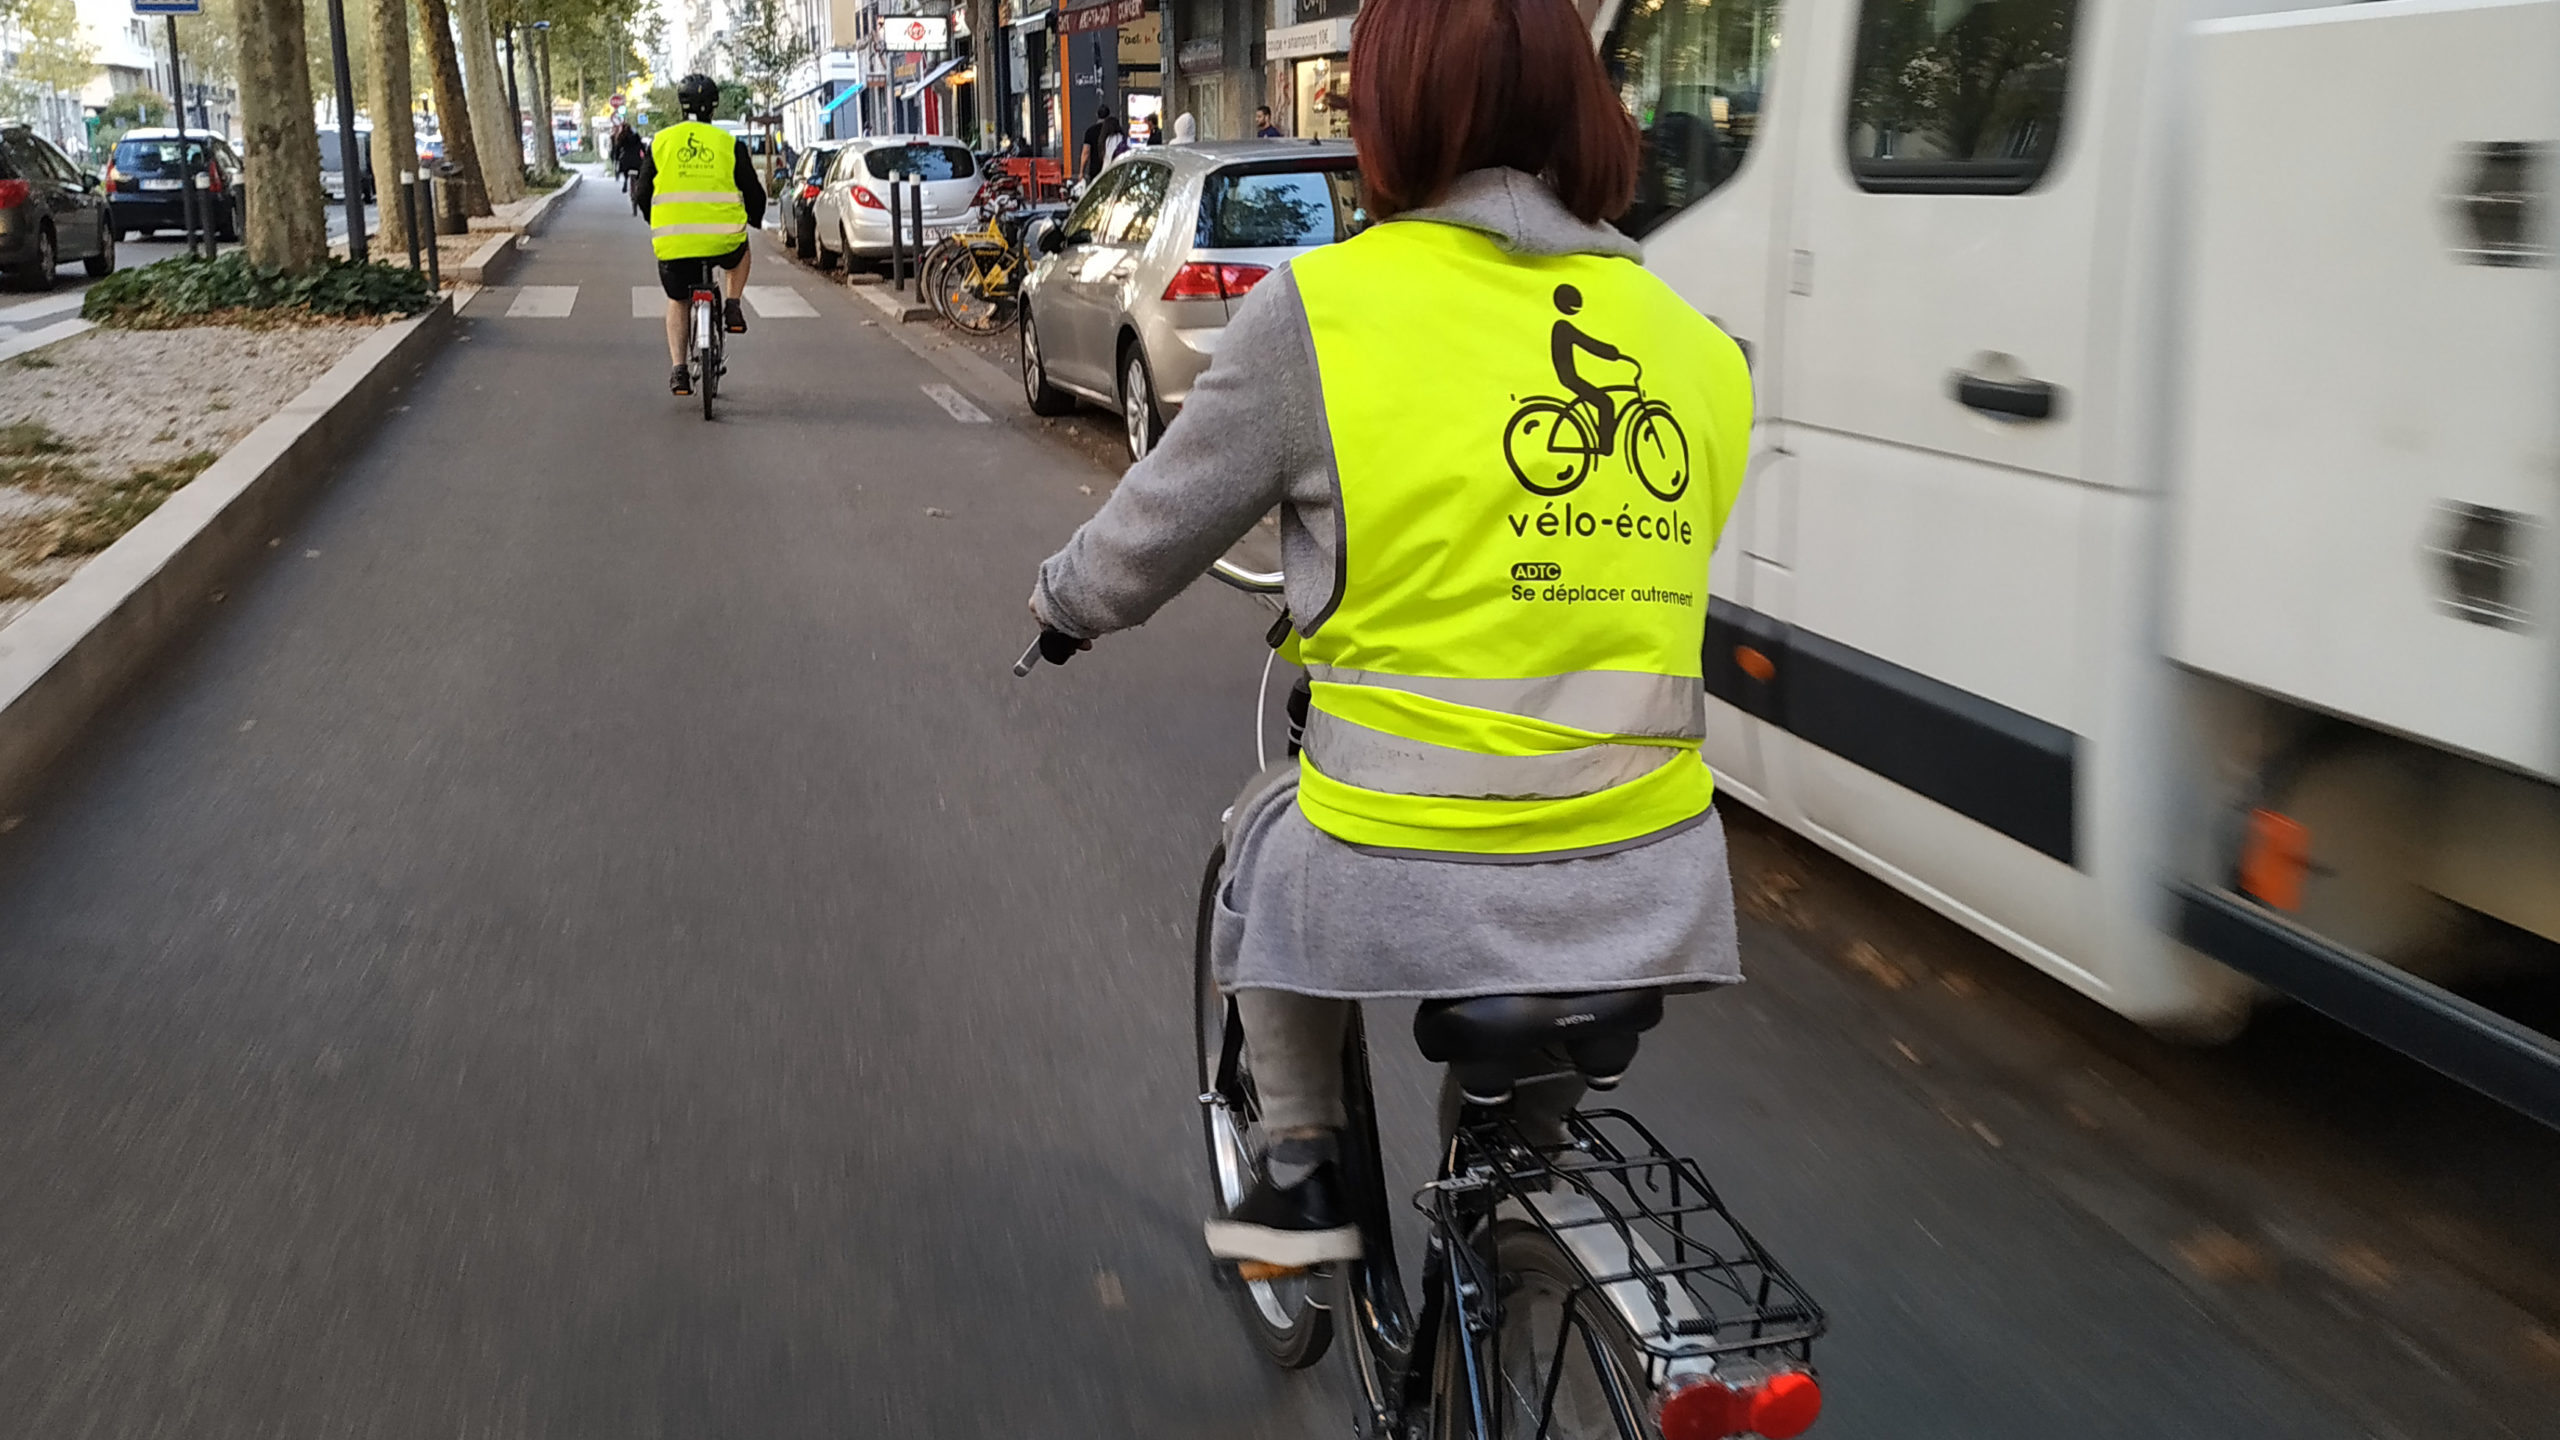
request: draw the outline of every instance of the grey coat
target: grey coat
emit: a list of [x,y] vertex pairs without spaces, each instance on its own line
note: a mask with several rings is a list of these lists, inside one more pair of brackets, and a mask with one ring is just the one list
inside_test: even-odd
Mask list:
[[[1247,789],[1228,821],[1229,855],[1214,933],[1221,983],[1344,998],[1423,997],[1732,982],[1740,978],[1726,849],[1717,818],[1629,848],[1574,860],[1450,861],[1362,851],[1316,830],[1295,805],[1295,766],[1276,766]],[[1215,358],[1153,454],[1130,469],[1106,505],[1042,566],[1032,602],[1044,625],[1088,638],[1141,624],[1278,506],[1288,603],[1303,632],[1314,632],[1338,602],[1343,541],[1338,481],[1309,328],[1293,277],[1285,266],[1257,286],[1228,324]],[[1398,219],[1453,224],[1490,234],[1524,257],[1585,253],[1639,257],[1638,247],[1614,230],[1581,224],[1532,176],[1491,169],[1462,177],[1442,204]]]

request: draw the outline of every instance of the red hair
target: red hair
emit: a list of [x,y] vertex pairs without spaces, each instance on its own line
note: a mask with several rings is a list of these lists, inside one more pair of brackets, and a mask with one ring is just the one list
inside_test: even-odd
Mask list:
[[1456,177],[1496,165],[1541,177],[1567,209],[1588,224],[1615,217],[1630,204],[1639,162],[1638,130],[1605,77],[1586,27],[1571,0],[1364,0],[1355,24],[1351,60],[1351,127],[1372,212],[1380,218],[1439,202]]

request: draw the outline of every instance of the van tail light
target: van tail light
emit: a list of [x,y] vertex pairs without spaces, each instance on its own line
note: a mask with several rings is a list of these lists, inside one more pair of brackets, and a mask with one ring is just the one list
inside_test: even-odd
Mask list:
[[886,207],[879,197],[863,185],[850,186],[849,193],[855,204],[863,208],[882,210]]
[[31,197],[31,183],[22,179],[0,179],[0,209],[12,208],[27,203]]
[[1170,279],[1162,297],[1167,300],[1240,299],[1269,273],[1269,267],[1249,264],[1222,264],[1194,261],[1183,264]]
[[1659,1397],[1658,1421],[1664,1440],[1723,1440],[1746,1435],[1772,1440],[1792,1440],[1810,1428],[1820,1413],[1821,1395],[1813,1375],[1800,1370],[1785,1370],[1738,1389],[1710,1377],[1694,1376],[1674,1380]]

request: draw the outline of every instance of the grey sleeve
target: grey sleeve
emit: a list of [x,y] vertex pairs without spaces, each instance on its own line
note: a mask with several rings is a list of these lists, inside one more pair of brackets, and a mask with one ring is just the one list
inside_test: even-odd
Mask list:
[[[1031,601],[1043,624],[1085,639],[1136,626],[1198,578],[1264,515],[1285,501],[1284,556],[1290,557],[1292,598],[1307,584],[1329,594],[1332,576],[1298,575],[1304,530],[1322,531],[1325,550],[1335,549],[1334,470],[1307,322],[1293,279],[1285,267],[1258,285],[1225,328],[1210,366],[1195,384],[1182,411],[1147,458],[1131,467],[1103,508],[1042,565]],[[1334,512],[1311,522],[1311,507]]]

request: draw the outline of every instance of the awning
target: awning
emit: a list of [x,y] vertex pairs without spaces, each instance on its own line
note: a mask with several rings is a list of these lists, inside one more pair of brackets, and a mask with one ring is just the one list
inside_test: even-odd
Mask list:
[[1020,17],[1011,22],[1009,28],[1015,31],[1025,31],[1046,26],[1052,17],[1053,12],[1044,10],[1040,13]]
[[823,78],[800,90],[792,93],[776,103],[775,108],[777,110],[816,93],[831,82]]
[[822,105],[819,112],[822,116],[830,114],[846,102],[862,92],[865,87],[861,82],[857,81]]
[[956,69],[970,62],[965,58],[955,58],[943,62],[917,80],[902,88],[897,93],[900,100],[909,100],[915,98],[926,88],[939,81]]

